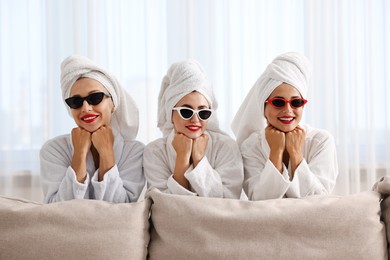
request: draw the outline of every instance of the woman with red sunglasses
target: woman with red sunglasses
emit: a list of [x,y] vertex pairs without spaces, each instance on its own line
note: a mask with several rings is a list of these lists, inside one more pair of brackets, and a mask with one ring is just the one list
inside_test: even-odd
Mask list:
[[242,158],[236,142],[230,137],[219,129],[216,113],[217,103],[214,97],[211,84],[207,78],[200,64],[193,59],[175,63],[168,70],[167,75],[163,78],[158,100],[158,125],[164,136],[148,144],[144,151],[144,172],[149,187],[155,187],[164,192],[173,194],[208,197],[233,198],[239,198],[242,190],[243,172]]
[[61,67],[61,85],[63,98],[70,114],[73,118],[77,126],[69,134],[56,137],[46,142],[41,149],[40,155],[41,167],[41,180],[44,193],[44,199],[45,203],[75,199],[94,199],[112,202],[133,202],[137,201],[145,184],[142,166],[143,144],[135,140],[138,129],[138,108],[133,100],[120,85],[113,75],[90,60],[82,56],[74,55],[63,60]]
[[300,124],[306,100],[307,87],[310,74],[310,64],[306,57],[300,54],[291,52],[283,54],[275,58],[260,77],[250,91],[235,116],[232,123],[232,129],[240,146],[244,164],[244,190],[250,200],[257,200],[289,197],[296,198],[319,194],[328,194],[333,191],[338,173],[336,150],[333,138],[327,131]]

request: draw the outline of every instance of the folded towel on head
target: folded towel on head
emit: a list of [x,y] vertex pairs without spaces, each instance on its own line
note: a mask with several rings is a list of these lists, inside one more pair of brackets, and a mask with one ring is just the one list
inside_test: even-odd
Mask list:
[[[121,134],[124,140],[134,140],[137,135],[139,125],[139,114],[137,105],[131,97],[121,86],[116,77],[106,70],[86,57],[77,55],[73,55],[66,58],[61,65],[61,80],[62,96],[64,100],[70,96],[71,89],[76,80],[83,77],[86,77],[94,79],[98,81],[105,87],[112,97],[115,109],[112,115],[111,122],[111,127]],[[70,108],[66,106],[70,114]]]
[[214,97],[211,83],[208,79],[201,65],[196,60],[190,59],[185,61],[179,62],[172,64],[162,81],[161,87],[158,99],[158,125],[164,136],[168,135],[173,129],[172,118],[172,110],[181,99],[188,94],[194,91],[201,93],[208,101],[210,108],[214,110],[213,114],[210,118],[208,122],[207,130],[223,133],[219,128],[217,116],[215,111],[218,106],[217,102]]
[[235,116],[232,122],[231,127],[236,137],[237,142],[240,144],[254,132],[264,129],[267,124],[264,115],[264,103],[271,94],[280,84],[285,83],[292,85],[298,90],[303,98],[306,98],[309,79],[311,74],[311,67],[310,63],[306,57],[298,53],[290,52],[278,56],[268,65],[266,69],[256,82],[247,95]]

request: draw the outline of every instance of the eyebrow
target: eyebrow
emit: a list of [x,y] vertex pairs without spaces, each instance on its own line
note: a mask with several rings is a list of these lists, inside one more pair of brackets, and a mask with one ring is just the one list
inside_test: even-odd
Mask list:
[[[208,109],[209,107],[205,105],[199,105],[197,109],[206,109],[204,108]],[[196,109],[191,106],[192,105],[187,104],[183,104],[183,105],[180,106],[183,107],[187,107],[192,109]]]
[[[100,92],[107,93],[105,91],[99,90],[93,90],[87,93],[87,96],[94,93]],[[81,95],[80,94],[76,94],[71,96],[69,97],[81,97]]]
[[[287,99],[285,97],[281,96],[275,96],[271,98],[280,98]],[[301,96],[291,96],[290,99],[293,98],[301,98]]]

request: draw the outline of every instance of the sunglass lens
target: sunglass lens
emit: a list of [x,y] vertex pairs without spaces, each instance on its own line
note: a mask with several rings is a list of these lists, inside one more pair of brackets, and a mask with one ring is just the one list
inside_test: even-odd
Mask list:
[[91,105],[98,105],[102,100],[104,96],[104,93],[100,92],[98,93],[94,93],[86,97],[87,102]]
[[208,110],[200,110],[198,114],[200,119],[205,120],[209,119],[212,113],[212,111]]
[[179,111],[181,115],[184,119],[189,119],[193,116],[193,112],[192,110],[183,108],[184,109],[180,109],[180,111]]
[[285,106],[286,102],[282,99],[274,99],[273,101],[272,99],[272,104],[276,107],[281,107]]
[[294,99],[291,101],[291,105],[294,107],[300,107],[304,105],[304,100],[302,99]]
[[79,108],[81,107],[83,102],[83,98],[79,97],[71,97],[65,100],[65,101],[68,105],[70,108],[75,109]]

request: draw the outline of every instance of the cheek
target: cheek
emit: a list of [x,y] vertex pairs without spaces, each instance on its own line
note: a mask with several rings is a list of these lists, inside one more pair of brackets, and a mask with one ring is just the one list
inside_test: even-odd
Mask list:
[[78,118],[78,114],[76,109],[71,109],[71,114],[73,118],[73,119],[77,120]]
[[112,99],[110,98],[105,98],[98,106],[96,109],[103,111],[105,113],[109,112],[111,114],[115,111],[115,107]]
[[110,124],[112,116],[113,116],[114,109],[113,106],[107,106],[103,108],[100,110],[95,112],[99,112],[103,115],[104,123],[106,124]]
[[176,113],[172,112],[171,117],[171,123],[174,124],[175,122],[175,114]]
[[182,125],[182,121],[183,121],[177,114],[173,113],[171,120],[171,121],[173,125],[176,130]]
[[301,108],[297,109],[295,113],[296,117],[302,117],[303,111],[303,110],[304,109]]
[[112,100],[108,100],[110,101],[105,104],[101,104],[104,105],[101,109],[103,109],[111,114],[115,111],[115,108]]
[[269,116],[269,112],[270,113],[268,108],[267,105],[264,109],[264,116],[268,121]]
[[111,121],[111,118],[113,114],[111,113],[113,112],[108,110],[106,114],[106,117],[108,121]]

